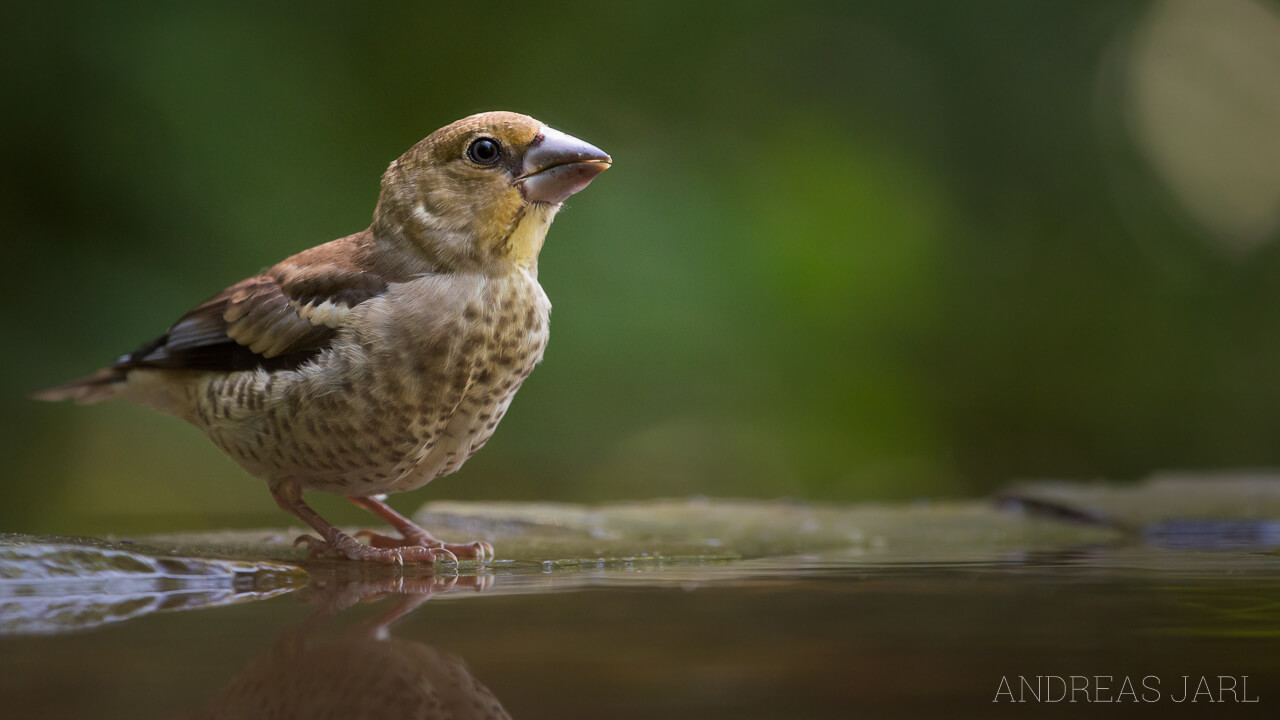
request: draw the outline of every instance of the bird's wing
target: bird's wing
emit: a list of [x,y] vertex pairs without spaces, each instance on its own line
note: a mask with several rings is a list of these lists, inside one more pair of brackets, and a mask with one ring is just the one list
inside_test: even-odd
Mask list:
[[187,313],[161,337],[116,361],[116,369],[147,368],[217,371],[293,368],[307,362],[329,344],[353,307],[385,292],[389,284],[383,276],[348,262],[326,261],[323,257],[311,259],[306,252],[232,286]]

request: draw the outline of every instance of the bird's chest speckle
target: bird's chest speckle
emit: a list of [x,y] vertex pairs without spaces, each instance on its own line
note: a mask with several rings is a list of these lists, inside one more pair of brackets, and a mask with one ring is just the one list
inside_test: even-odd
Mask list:
[[[210,408],[199,424],[242,465],[272,482],[295,482],[303,488],[360,496],[408,491],[455,470],[490,438],[521,384],[541,359],[549,336],[550,303],[532,275],[522,271],[500,278],[431,277],[396,290],[383,300],[360,306],[362,331],[344,336],[315,363],[297,371],[230,375],[208,386]],[[241,394],[256,403],[254,408],[238,406]]]
[[488,281],[472,300],[464,304],[443,349],[438,339],[420,342],[415,352],[421,357],[444,357],[433,372],[432,363],[427,363],[426,372],[404,384],[415,390],[405,395],[418,413],[410,425],[417,445],[397,466],[394,480],[385,491],[398,492],[416,488],[435,478],[454,471],[490,439],[519,387],[542,357],[548,338],[550,304],[538,283],[523,272],[513,277]]

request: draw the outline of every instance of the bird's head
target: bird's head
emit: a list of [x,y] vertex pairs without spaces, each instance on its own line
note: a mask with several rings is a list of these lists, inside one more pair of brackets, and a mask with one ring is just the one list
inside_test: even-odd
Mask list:
[[489,112],[465,118],[434,132],[392,163],[383,178],[382,189],[374,220],[374,234],[385,240],[408,244],[437,268],[470,271],[500,270],[515,265],[536,268],[536,259],[549,224],[565,199],[586,187],[596,175],[611,166],[611,157],[596,147],[553,129],[528,116],[506,112]]

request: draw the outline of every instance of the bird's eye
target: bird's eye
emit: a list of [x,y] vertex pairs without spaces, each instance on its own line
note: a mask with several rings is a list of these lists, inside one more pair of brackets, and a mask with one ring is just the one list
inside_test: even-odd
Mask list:
[[501,147],[497,141],[491,138],[486,137],[482,137],[473,141],[466,152],[470,160],[480,165],[491,165],[497,162],[501,156]]

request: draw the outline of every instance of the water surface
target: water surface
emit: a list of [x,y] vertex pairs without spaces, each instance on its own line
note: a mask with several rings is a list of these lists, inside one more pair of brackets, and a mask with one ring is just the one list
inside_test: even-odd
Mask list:
[[[635,557],[565,562],[500,562],[489,568],[443,569],[434,577],[413,569],[354,569],[347,563],[300,561],[307,574],[230,572],[226,592],[215,592],[219,569],[200,574],[176,565],[148,592],[144,578],[115,611],[85,611],[124,580],[74,589],[77,580],[11,582],[1,598],[7,620],[28,617],[0,638],[0,693],[9,717],[199,718],[212,717],[723,717],[774,718],[1058,716],[1273,716],[1280,699],[1280,565],[1273,535],[1258,521],[1187,521],[1151,532],[1052,548],[1013,542],[940,551],[941,560],[873,534],[863,545],[765,557]],[[1088,687],[1053,703],[1057,683],[1072,683],[1072,676],[1088,676]],[[77,602],[81,609],[64,625],[32,623]],[[1213,689],[1194,694],[1202,677]]]

